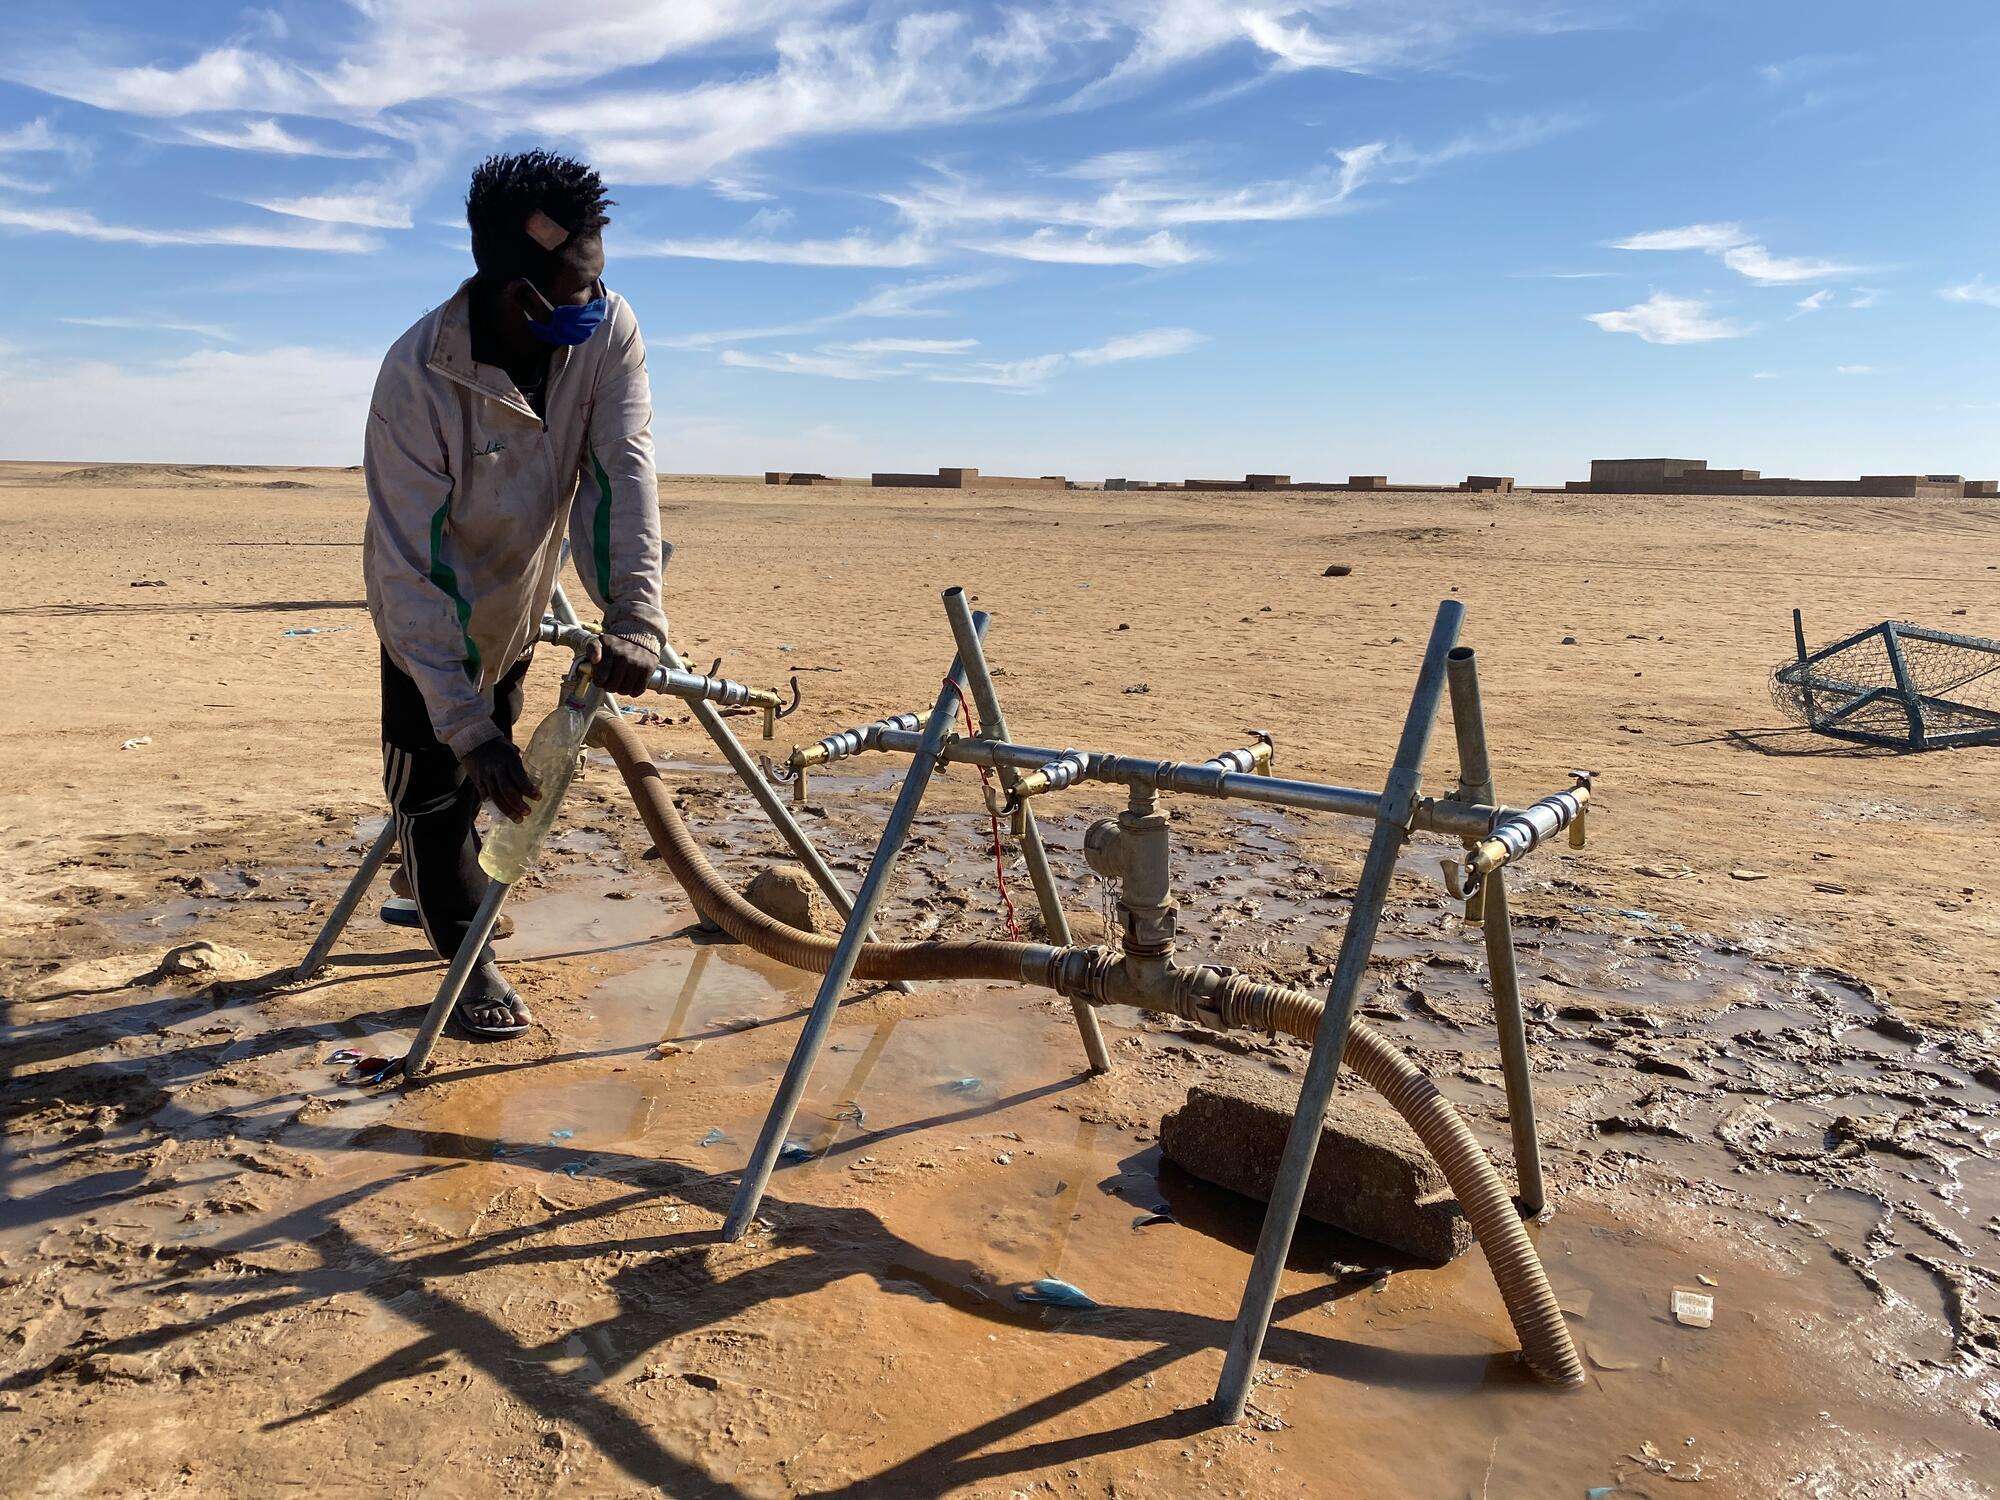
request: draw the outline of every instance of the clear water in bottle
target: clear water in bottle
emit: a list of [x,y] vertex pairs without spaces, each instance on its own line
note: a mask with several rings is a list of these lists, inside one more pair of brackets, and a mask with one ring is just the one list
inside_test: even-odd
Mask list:
[[590,727],[604,695],[583,666],[564,679],[561,703],[538,724],[523,755],[526,768],[540,791],[539,799],[531,803],[529,815],[518,824],[503,817],[484,839],[480,857],[481,867],[491,879],[511,885],[532,865],[556,817],[575,772]]

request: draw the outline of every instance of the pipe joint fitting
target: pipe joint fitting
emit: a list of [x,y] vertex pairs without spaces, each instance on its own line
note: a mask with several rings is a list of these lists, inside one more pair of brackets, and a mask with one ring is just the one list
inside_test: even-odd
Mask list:
[[1139,907],[1120,902],[1122,944],[1126,952],[1134,957],[1163,957],[1172,953],[1175,945],[1178,906],[1170,900],[1162,904]]
[[1086,864],[1094,873],[1107,880],[1121,880],[1126,869],[1127,845],[1118,819],[1105,818],[1094,821],[1085,831],[1083,848]]

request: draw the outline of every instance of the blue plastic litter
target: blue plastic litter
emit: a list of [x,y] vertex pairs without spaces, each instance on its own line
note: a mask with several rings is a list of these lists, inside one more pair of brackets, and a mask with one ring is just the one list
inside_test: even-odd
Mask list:
[[566,1176],[576,1178],[584,1171],[588,1163],[582,1160],[576,1160],[562,1164],[559,1170]]
[[702,1147],[707,1147],[722,1143],[728,1139],[722,1130],[718,1128],[712,1128],[697,1144]]
[[809,1145],[788,1141],[781,1146],[779,1154],[780,1162],[796,1163],[813,1159],[814,1153]]
[[976,1077],[962,1077],[940,1085],[941,1092],[958,1095],[970,1095],[978,1092],[982,1086],[982,1080]]
[[359,1061],[363,1054],[354,1048],[341,1048],[332,1053],[325,1061],[330,1064],[339,1063],[349,1063]]
[[573,1137],[575,1132],[570,1128],[559,1128],[550,1131],[550,1141],[557,1141],[566,1140]]
[[1078,1310],[1094,1310],[1102,1306],[1073,1284],[1054,1277],[1045,1277],[1017,1290],[1015,1296],[1018,1301]]
[[353,627],[307,627],[303,628],[288,628],[283,630],[282,635],[288,637],[301,637],[321,634],[338,633],[351,629]]
[[1138,1215],[1134,1220],[1132,1226],[1134,1230],[1161,1224],[1171,1224],[1177,1222],[1170,1213],[1163,1211],[1155,1211]]

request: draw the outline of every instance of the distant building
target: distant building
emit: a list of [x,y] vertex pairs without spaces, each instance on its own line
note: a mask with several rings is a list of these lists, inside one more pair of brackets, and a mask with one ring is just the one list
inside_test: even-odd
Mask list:
[[1662,458],[1592,460],[1590,480],[1568,482],[1569,491],[1605,493],[1741,495],[1799,495],[1886,498],[1956,499],[2000,494],[2000,482],[1969,480],[1955,474],[1899,475],[1864,475],[1852,480],[1818,480],[1763,476],[1757,469],[1710,469],[1705,460]]

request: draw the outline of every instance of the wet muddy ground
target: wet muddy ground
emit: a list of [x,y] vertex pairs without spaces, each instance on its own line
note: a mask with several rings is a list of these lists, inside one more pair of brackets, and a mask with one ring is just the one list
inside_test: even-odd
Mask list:
[[[1191,1081],[1237,1068],[1302,1072],[1303,1047],[1109,1011],[1115,1072],[1089,1080],[1065,1003],[1015,986],[970,984],[860,993],[843,1008],[756,1231],[731,1247],[715,1231],[816,982],[698,932],[600,763],[589,771],[503,948],[542,1025],[514,1044],[443,1043],[434,1079],[411,1091],[360,1087],[341,1058],[399,1053],[437,971],[366,906],[325,977],[282,983],[372,828],[336,813],[281,847],[224,838],[127,862],[132,878],[78,906],[60,958],[25,953],[7,969],[0,1433],[12,1441],[9,1493],[350,1492],[420,1484],[437,1492],[1553,1496],[1671,1495],[1984,1496],[2000,1490],[2000,1071],[1968,1034],[1922,1031],[1878,1008],[1864,978],[1794,966],[1781,950],[1594,903],[1555,850],[1529,861],[1514,900],[1553,1206],[1535,1237],[1591,1370],[1582,1392],[1554,1394],[1529,1379],[1478,1250],[1443,1270],[1410,1269],[1329,1230],[1299,1236],[1248,1425],[1218,1430],[1205,1414],[1257,1228],[1258,1208],[1161,1163],[1154,1134]],[[1174,804],[1184,953],[1320,988],[1330,970],[1360,847],[1350,832],[1273,813]],[[1441,843],[1408,854],[1363,1007],[1454,1099],[1511,1171],[1482,955],[1435,878]],[[933,797],[884,925],[898,935],[993,933],[999,904],[974,783],[955,772]],[[729,775],[699,757],[667,765],[697,832],[740,885],[779,849]],[[807,824],[852,884],[898,768],[881,760],[815,778]],[[1085,792],[1044,826],[1084,941],[1106,897],[1075,856],[1086,821],[1117,804]],[[1045,1275],[1083,1287],[1098,1311],[1035,1307],[1016,1293]],[[195,937],[229,946],[208,972],[162,973],[158,954]],[[1668,1307],[1676,1287],[1714,1298],[1712,1326],[1683,1326]],[[1025,922],[1033,899],[1016,862],[1008,886]]]

